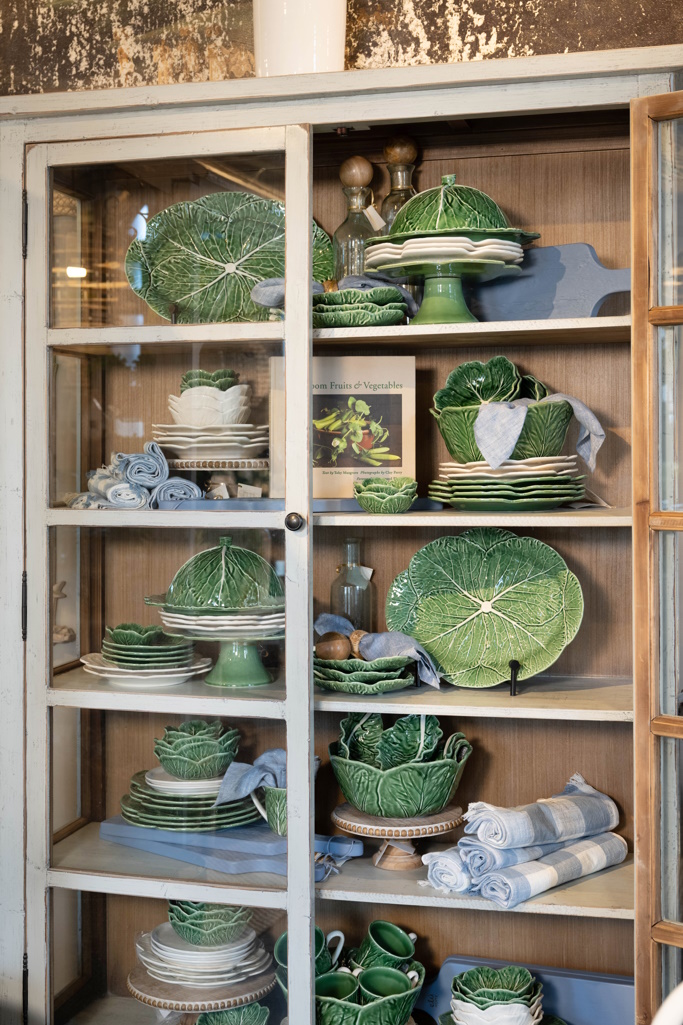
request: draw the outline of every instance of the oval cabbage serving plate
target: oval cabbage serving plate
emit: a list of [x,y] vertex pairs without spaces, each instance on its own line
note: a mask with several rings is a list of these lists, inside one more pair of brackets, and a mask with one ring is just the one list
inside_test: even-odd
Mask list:
[[579,581],[555,550],[534,538],[520,537],[506,530],[482,527],[432,541],[413,555],[408,568],[396,577],[388,592],[386,604],[387,629],[412,635],[438,663],[442,676],[450,683],[465,687],[490,687],[510,679],[509,660],[520,662],[519,680],[528,679],[552,665],[577,633],[583,617],[583,597]]
[[[269,310],[252,302],[250,291],[255,284],[268,278],[284,276],[285,232],[285,209],[283,203],[264,199],[245,192],[223,192],[172,205],[149,219],[144,239],[135,239],[127,251],[125,262],[126,276],[133,291],[164,319],[171,320],[174,312],[178,323],[239,322],[268,320]],[[313,250],[312,273],[315,280],[323,281],[333,277],[332,243],[327,233],[313,223],[312,230]]]

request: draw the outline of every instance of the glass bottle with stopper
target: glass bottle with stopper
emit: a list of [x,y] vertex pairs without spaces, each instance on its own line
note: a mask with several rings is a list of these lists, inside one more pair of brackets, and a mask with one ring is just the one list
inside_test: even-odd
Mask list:
[[[376,211],[371,207],[372,193],[370,186],[374,171],[372,164],[362,156],[355,156],[344,161],[340,168],[339,175],[348,204],[346,220],[336,229],[333,238],[335,276],[338,281],[349,275],[361,275],[364,271],[364,251],[366,239],[377,235],[381,230],[380,218]],[[371,219],[373,214],[376,220]]]
[[415,142],[412,138],[405,136],[397,136],[389,140],[384,147],[383,152],[390,178],[390,190],[383,200],[380,211],[381,216],[386,223],[383,233],[388,234],[390,228],[399,209],[415,195],[416,191],[412,184],[412,176],[415,169],[415,161],[417,154],[417,147]]
[[337,568],[337,574],[332,583],[330,594],[330,610],[332,614],[342,616],[350,621],[356,630],[363,630],[369,632],[373,631],[374,603],[374,585],[371,580],[372,570],[360,565],[360,541],[356,538],[349,538],[344,541],[343,561]]

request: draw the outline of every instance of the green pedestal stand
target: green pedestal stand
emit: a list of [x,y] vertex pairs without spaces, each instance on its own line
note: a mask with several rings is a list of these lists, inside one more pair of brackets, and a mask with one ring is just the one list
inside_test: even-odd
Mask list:
[[505,275],[520,275],[522,270],[519,266],[498,261],[473,259],[467,260],[407,262],[399,265],[381,266],[373,269],[384,276],[395,279],[424,278],[424,297],[418,313],[410,323],[415,325],[477,322],[477,318],[469,311],[464,298],[461,280],[466,277],[476,278],[480,281],[489,280]]
[[[215,665],[204,679],[205,683],[212,686],[226,688],[247,688],[261,686],[271,683],[273,678],[262,663],[255,639],[221,640],[219,655]],[[208,640],[204,636],[201,640]]]

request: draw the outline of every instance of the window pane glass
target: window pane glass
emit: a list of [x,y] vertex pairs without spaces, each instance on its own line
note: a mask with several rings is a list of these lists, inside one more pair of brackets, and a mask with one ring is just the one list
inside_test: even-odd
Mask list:
[[663,510],[683,510],[683,326],[658,328],[658,372],[659,444],[658,472],[659,507]]
[[177,317],[178,323],[268,321],[268,308],[254,306],[249,294],[256,281],[284,275],[284,152],[276,152],[88,164],[52,168],[50,204],[50,325],[54,328],[158,325]]
[[683,119],[659,122],[659,250],[658,305],[678,305],[683,303]]
[[660,741],[661,808],[661,912],[664,919],[674,921],[683,921],[683,851],[681,813],[683,805],[683,746],[681,741],[663,737]]
[[664,945],[661,949],[662,965],[662,999],[664,1000],[683,980],[683,950],[677,947]]
[[679,715],[683,701],[682,687],[681,614],[681,604],[683,581],[683,537],[677,532],[663,532],[658,535],[659,557],[659,606],[660,626],[659,649],[659,670],[660,714]]

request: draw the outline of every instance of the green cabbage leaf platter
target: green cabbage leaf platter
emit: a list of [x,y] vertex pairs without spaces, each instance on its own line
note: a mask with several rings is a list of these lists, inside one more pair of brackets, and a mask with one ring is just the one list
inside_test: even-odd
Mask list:
[[517,679],[524,680],[539,673],[551,666],[577,634],[583,615],[583,595],[579,581],[555,550],[534,538],[520,537],[506,530],[484,527],[434,540],[415,553],[407,569],[397,576],[390,587],[386,602],[387,629],[412,635],[432,656],[445,680],[457,686],[479,688],[491,687],[510,679],[509,662],[514,659],[521,664]]
[[[245,192],[221,192],[169,206],[148,220],[144,238],[136,238],[127,250],[124,272],[133,291],[164,319],[183,324],[193,323],[262,321],[269,318],[268,308],[253,303],[250,293],[254,285],[268,278],[284,277],[285,270],[285,210],[283,202],[266,200]],[[312,277],[323,282],[333,276],[332,242],[325,231],[312,223]]]

